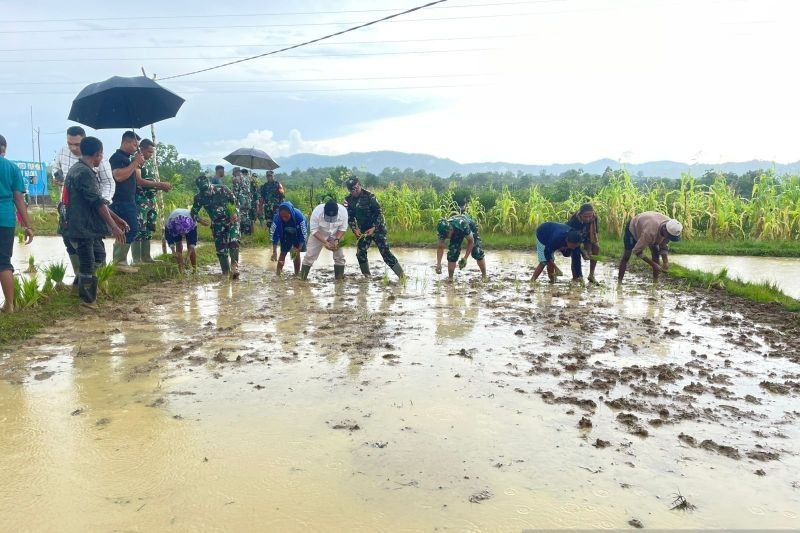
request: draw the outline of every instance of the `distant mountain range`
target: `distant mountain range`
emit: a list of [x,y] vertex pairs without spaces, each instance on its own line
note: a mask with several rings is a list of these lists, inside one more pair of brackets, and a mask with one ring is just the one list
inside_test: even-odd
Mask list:
[[[520,172],[532,174],[539,174],[543,171],[548,174],[559,174],[571,169],[580,169],[591,174],[602,174],[607,167],[619,168],[619,162],[609,159],[602,159],[586,163],[577,163],[542,165],[532,165],[501,162],[470,163],[464,164],[449,159],[423,154],[417,154],[389,151],[375,151],[377,152],[354,153],[333,156],[312,154],[299,154],[277,159],[281,172],[343,165],[349,168],[356,168],[377,174],[386,168],[424,170],[442,177],[448,177],[455,173],[463,175],[484,172]],[[768,161],[753,160],[742,162],[734,162],[715,164],[697,164],[691,165],[673,161],[657,161],[624,165],[633,176],[677,178],[684,172],[690,172],[695,176],[700,176],[708,170],[715,170],[740,174],[752,170],[775,168],[778,174],[800,174],[800,161],[787,164],[774,164]]]

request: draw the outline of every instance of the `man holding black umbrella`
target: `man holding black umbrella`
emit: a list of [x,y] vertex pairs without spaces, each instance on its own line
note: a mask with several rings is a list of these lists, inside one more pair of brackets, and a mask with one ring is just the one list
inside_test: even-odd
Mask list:
[[[109,161],[116,184],[116,188],[111,206],[111,210],[128,224],[129,229],[126,235],[124,244],[115,243],[113,251],[113,262],[116,266],[118,271],[125,273],[136,273],[138,269],[128,266],[127,261],[128,253],[137,236],[139,230],[138,217],[138,209],[136,203],[137,171],[141,169],[145,161],[145,155],[139,151],[140,137],[132,131],[127,131],[123,134],[120,148],[110,157]],[[172,187],[166,183],[150,182],[142,180],[142,187],[168,190]]]

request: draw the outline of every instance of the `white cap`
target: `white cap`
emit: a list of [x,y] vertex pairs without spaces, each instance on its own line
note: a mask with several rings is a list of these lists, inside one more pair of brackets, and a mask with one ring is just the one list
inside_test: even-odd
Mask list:
[[680,237],[683,227],[681,223],[674,219],[670,219],[666,224],[666,229],[669,234],[676,237]]

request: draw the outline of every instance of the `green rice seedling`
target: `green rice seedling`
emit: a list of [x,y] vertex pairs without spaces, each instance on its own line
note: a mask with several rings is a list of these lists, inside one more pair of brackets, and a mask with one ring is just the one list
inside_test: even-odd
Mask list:
[[55,286],[52,279],[49,274],[46,274],[45,280],[41,289],[42,296],[48,296],[55,291]]
[[62,262],[57,263],[53,263],[47,266],[47,267],[44,271],[47,278],[51,279],[57,286],[63,284],[63,281],[66,274],[67,266]]
[[109,288],[109,281],[113,276],[116,272],[115,264],[110,263],[100,267],[96,269],[95,275],[98,280],[98,287],[103,294],[110,295]]
[[20,307],[32,307],[36,305],[41,298],[42,294],[39,288],[37,279],[34,275],[21,281],[21,288],[19,304]]
[[28,261],[28,268],[26,272],[32,274],[36,272],[37,270],[35,263],[35,259],[33,255],[30,255]]

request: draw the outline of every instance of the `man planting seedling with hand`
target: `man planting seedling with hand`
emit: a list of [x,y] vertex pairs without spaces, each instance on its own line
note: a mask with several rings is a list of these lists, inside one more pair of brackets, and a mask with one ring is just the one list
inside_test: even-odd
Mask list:
[[536,229],[536,242],[538,264],[530,281],[536,281],[546,267],[550,284],[555,283],[556,277],[556,266],[554,260],[554,252],[559,251],[566,257],[577,257],[577,261],[573,260],[572,265],[573,282],[582,280],[582,270],[580,248],[582,239],[580,233],[574,230],[568,225],[555,222],[545,222]]
[[358,239],[356,256],[362,273],[365,277],[371,277],[367,254],[369,248],[374,240],[386,265],[401,279],[405,277],[401,266],[390,250],[387,238],[387,231],[383,213],[375,195],[363,188],[357,177],[351,177],[345,181],[345,186],[350,193],[344,204],[349,216],[349,225]]
[[[626,225],[623,240],[625,251],[619,266],[618,283],[622,283],[625,272],[631,255],[635,254],[651,266],[653,274],[653,280],[656,282],[661,271],[668,271],[669,267],[668,257],[669,243],[679,241],[682,231],[682,224],[676,220],[657,212],[650,211],[634,216]],[[652,259],[644,256],[643,251],[649,247]]]
[[[483,279],[487,278],[485,259],[485,254],[482,248],[477,225],[473,219],[465,214],[460,214],[438,221],[437,228],[438,239],[436,273],[441,275],[442,269],[441,265],[445,247],[445,241],[450,240],[447,254],[448,266],[448,280],[452,282],[456,264],[461,270],[465,267],[470,256],[475,259],[480,269]],[[458,259],[464,240],[468,241],[463,258]]]

